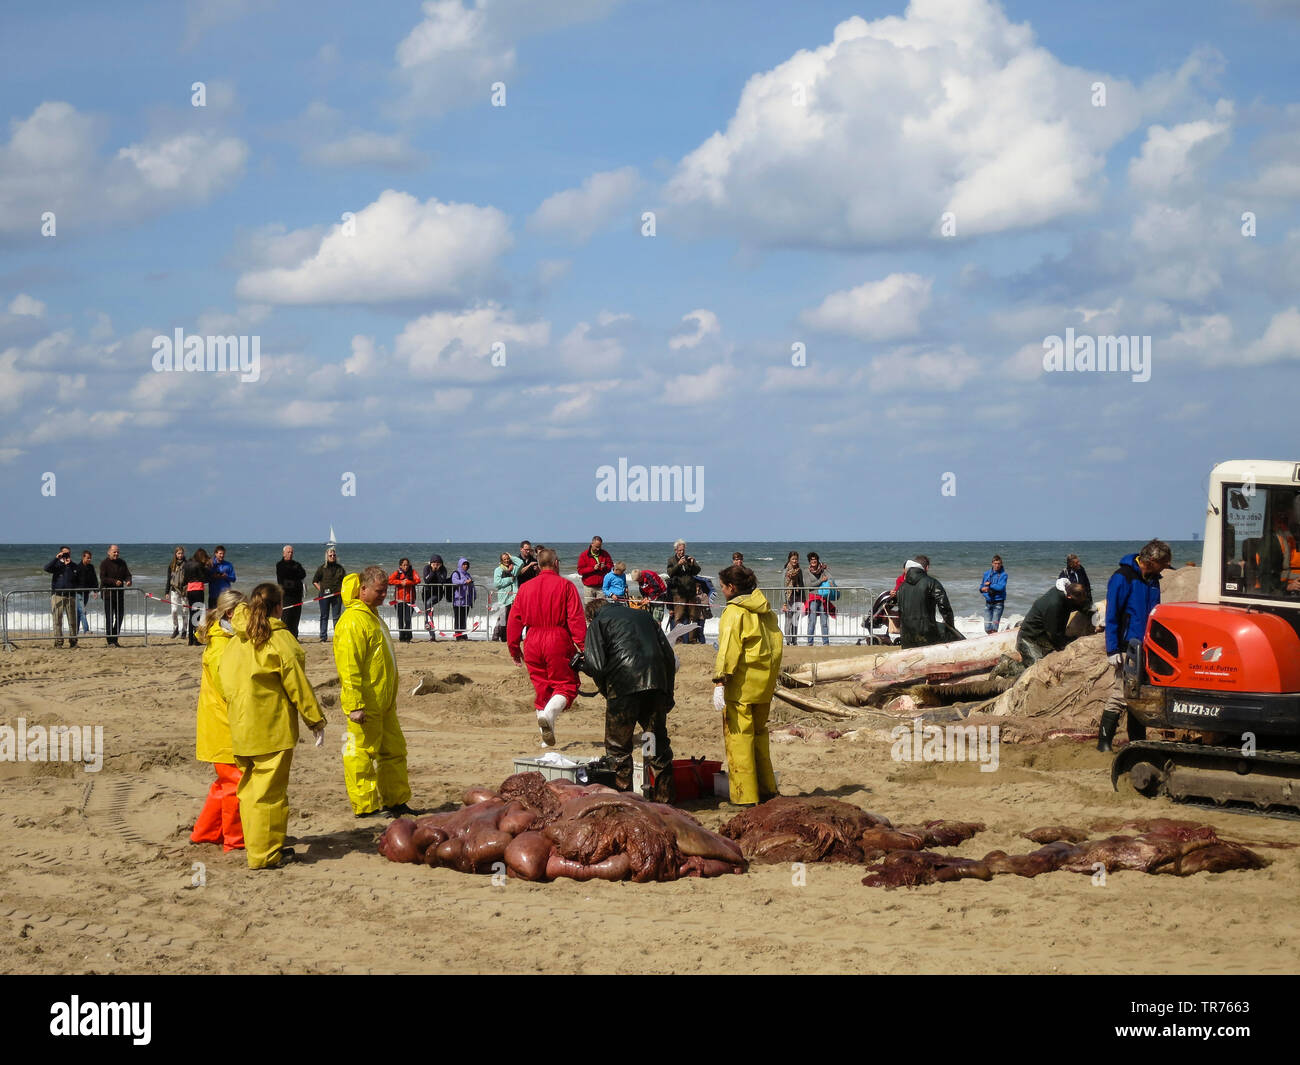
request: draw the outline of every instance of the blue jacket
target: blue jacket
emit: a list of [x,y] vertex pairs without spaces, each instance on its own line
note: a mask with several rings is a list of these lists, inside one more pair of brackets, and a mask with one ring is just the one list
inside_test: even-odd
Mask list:
[[232,563],[227,560],[219,563],[213,562],[210,567],[211,578],[209,582],[209,591],[210,601],[214,602],[230,585],[236,582],[236,573]]
[[996,572],[991,569],[985,571],[981,579],[980,585],[989,584],[989,590],[983,593],[987,603],[993,604],[1005,602],[1008,573],[1004,567],[1000,572]]
[[627,583],[626,576],[611,571],[605,575],[602,585],[602,594],[607,597],[627,597]]
[[1155,574],[1148,578],[1142,576],[1134,553],[1121,558],[1119,567],[1111,577],[1108,584],[1105,629],[1107,655],[1123,653],[1130,639],[1143,640],[1149,613],[1160,601],[1160,574]]

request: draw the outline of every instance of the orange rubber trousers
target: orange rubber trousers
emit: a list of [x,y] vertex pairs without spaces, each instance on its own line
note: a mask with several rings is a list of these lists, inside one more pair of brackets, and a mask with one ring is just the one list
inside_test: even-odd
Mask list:
[[213,763],[217,778],[209,789],[206,801],[198,817],[191,835],[191,841],[195,843],[222,843],[225,851],[244,848],[244,836],[240,817],[237,789],[241,776],[239,768],[233,764]]

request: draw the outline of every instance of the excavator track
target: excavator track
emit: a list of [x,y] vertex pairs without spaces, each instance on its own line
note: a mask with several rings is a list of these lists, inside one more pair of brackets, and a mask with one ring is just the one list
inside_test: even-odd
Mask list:
[[1258,750],[1248,756],[1238,747],[1223,747],[1161,741],[1135,741],[1118,752],[1112,764],[1112,783],[1117,791],[1120,777],[1127,774],[1135,790],[1148,797],[1163,796],[1184,805],[1227,812],[1251,814],[1286,820],[1300,820],[1300,752],[1287,750]]

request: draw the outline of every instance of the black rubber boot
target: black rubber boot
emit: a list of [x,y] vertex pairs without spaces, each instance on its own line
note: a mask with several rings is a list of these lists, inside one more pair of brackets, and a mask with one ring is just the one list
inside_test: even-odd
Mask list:
[[1118,724],[1120,714],[1116,711],[1104,711],[1101,717],[1097,748],[1098,752],[1110,752],[1112,748],[1112,743]]
[[1144,724],[1139,720],[1135,716],[1130,709],[1127,715],[1126,728],[1128,738],[1130,742],[1144,740],[1146,737],[1146,730]]

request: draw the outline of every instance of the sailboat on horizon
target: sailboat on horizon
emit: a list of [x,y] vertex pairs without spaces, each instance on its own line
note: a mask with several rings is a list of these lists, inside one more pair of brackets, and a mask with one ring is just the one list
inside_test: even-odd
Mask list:
[[336,548],[338,545],[334,530],[331,523],[329,533],[329,537],[325,545],[326,548]]

